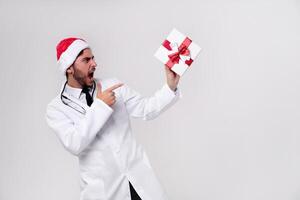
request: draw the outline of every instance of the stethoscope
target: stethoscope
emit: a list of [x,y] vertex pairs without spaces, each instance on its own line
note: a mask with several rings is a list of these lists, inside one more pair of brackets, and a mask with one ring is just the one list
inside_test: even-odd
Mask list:
[[[86,114],[86,109],[78,103],[68,97],[63,94],[67,83],[67,80],[64,85],[60,95],[61,99],[62,102],[66,105],[75,110],[84,115]],[[93,83],[92,97],[94,96],[94,92],[96,87],[96,84],[94,80]],[[77,104],[75,105],[79,107],[77,108],[76,108],[70,105],[70,103]],[[67,100],[68,102],[64,101]]]

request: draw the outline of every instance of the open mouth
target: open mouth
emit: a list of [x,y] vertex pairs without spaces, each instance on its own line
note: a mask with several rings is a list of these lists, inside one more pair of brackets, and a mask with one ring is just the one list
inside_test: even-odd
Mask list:
[[89,78],[92,79],[93,79],[94,73],[95,72],[89,72],[88,75]]

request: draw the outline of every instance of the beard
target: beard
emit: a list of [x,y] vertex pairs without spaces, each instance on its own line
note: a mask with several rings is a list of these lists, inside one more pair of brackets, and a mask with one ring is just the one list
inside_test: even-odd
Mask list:
[[87,85],[85,83],[86,75],[84,75],[81,71],[77,70],[75,66],[72,68],[74,69],[74,73],[73,76],[76,81],[83,87]]
[[88,74],[86,74],[77,69],[74,65],[73,67],[74,71],[73,78],[83,87],[81,88],[86,87],[91,87],[93,83],[93,81],[88,81],[91,80],[93,78],[93,74],[94,70],[93,71],[89,71]]

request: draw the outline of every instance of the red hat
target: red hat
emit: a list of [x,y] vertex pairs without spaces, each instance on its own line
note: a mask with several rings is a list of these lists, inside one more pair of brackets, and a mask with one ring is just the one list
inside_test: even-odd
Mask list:
[[80,38],[66,38],[62,40],[61,40],[56,47],[57,53],[57,63],[58,61],[60,71],[64,74],[65,74],[66,70],[71,66],[80,52],[84,49],[88,48],[89,46],[86,41]]

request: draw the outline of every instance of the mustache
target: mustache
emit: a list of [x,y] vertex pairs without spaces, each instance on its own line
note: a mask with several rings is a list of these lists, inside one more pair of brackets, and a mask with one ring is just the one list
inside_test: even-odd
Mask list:
[[93,68],[89,70],[88,73],[89,74],[91,74],[95,72],[96,68]]

